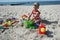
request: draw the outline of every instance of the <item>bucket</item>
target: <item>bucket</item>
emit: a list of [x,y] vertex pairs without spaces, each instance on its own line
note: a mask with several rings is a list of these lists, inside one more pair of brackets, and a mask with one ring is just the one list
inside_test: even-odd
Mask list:
[[32,24],[35,22],[33,21],[24,20],[24,25],[28,28],[32,28]]

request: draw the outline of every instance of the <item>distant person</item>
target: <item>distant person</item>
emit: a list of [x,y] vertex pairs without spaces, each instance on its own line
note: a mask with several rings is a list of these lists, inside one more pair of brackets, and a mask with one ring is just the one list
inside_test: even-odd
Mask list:
[[[30,17],[33,15],[32,21],[33,19],[35,22],[35,24],[37,27],[40,23],[40,14],[41,14],[38,9],[39,9],[39,3],[34,3],[34,9],[33,9],[31,14],[30,14],[28,19],[30,20]],[[38,25],[36,25],[36,24],[37,24]]]

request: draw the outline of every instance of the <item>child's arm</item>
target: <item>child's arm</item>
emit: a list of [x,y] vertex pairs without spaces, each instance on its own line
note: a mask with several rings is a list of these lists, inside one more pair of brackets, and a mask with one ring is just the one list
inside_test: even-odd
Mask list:
[[31,13],[28,18],[29,21],[30,19],[30,18],[32,15],[32,13]]
[[40,15],[40,12],[36,12],[36,16],[31,20],[33,20],[38,16]]

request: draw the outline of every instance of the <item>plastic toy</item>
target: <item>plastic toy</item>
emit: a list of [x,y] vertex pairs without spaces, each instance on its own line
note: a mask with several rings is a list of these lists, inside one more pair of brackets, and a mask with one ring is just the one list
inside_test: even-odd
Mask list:
[[12,18],[8,18],[8,20],[12,20]]
[[24,22],[24,26],[25,24],[26,28],[29,28],[34,29],[36,27],[33,25],[34,21],[29,21],[25,19]]
[[10,26],[13,24],[11,23],[13,22],[9,21],[6,23]]
[[17,18],[12,17],[12,20],[15,20]]
[[7,21],[12,21],[12,18],[9,18],[5,21],[9,22]]
[[39,31],[38,29],[39,34],[46,34],[46,28],[44,24],[42,22],[39,26]]
[[0,24],[4,23],[3,22],[2,18],[1,20],[0,18]]
[[8,24],[6,23],[2,25],[5,27],[8,27]]
[[0,26],[0,29],[3,29],[4,27],[5,26]]
[[20,21],[16,20],[11,23],[13,24]]
[[8,27],[14,24],[14,23],[18,22],[18,20],[14,20],[12,23],[11,19],[9,22],[9,20],[3,24],[4,27]]
[[0,29],[3,29],[2,33],[3,32],[7,29],[10,29],[8,28],[14,24],[14,23],[19,22],[19,21],[14,18],[9,18],[5,20],[0,19]]

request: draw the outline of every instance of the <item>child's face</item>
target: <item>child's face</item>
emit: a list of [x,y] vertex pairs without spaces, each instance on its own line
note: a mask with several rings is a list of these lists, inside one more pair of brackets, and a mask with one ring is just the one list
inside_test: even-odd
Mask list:
[[35,10],[36,9],[39,9],[39,5],[34,5]]

